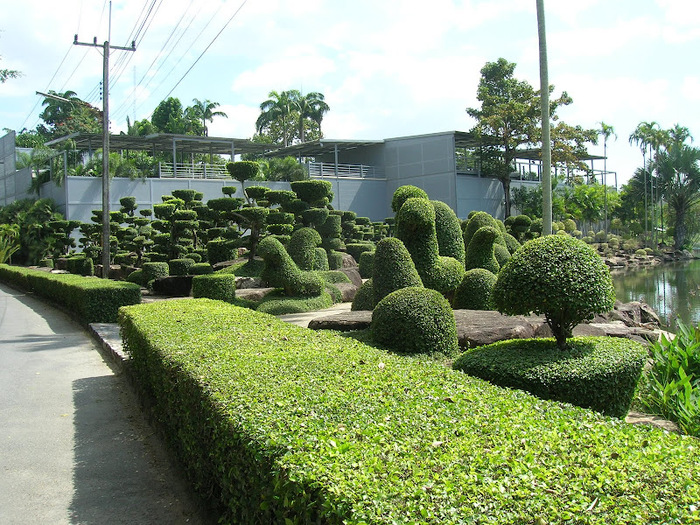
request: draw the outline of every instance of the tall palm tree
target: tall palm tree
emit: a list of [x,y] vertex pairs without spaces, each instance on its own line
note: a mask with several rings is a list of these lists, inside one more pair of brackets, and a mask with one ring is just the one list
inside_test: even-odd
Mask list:
[[604,163],[603,174],[604,196],[604,221],[605,231],[607,234],[608,228],[608,214],[607,191],[607,141],[611,136],[617,139],[613,126],[607,124],[601,121],[599,129],[597,133],[603,137],[604,145]]
[[213,117],[221,117],[228,118],[227,113],[220,111],[215,111],[215,109],[221,105],[217,102],[213,102],[207,99],[201,101],[196,98],[193,99],[195,112],[202,121],[204,136],[208,136],[208,128],[206,124],[207,122],[213,122]]
[[300,94],[299,90],[291,90],[279,92],[273,90],[269,94],[269,99],[260,104],[260,108],[261,112],[256,122],[256,129],[259,134],[266,128],[276,125],[282,126],[282,140],[285,147],[290,144],[293,134],[292,128],[298,121],[296,116]]
[[62,93],[51,90],[47,93],[52,97],[45,97],[41,105],[46,107],[40,115],[41,119],[48,124],[54,126],[66,120],[78,104],[83,103],[78,97],[76,92],[69,90]]
[[[642,121],[637,126],[633,132],[629,137],[629,143],[639,146],[643,156],[643,165],[645,169],[642,172],[644,177],[646,177],[648,172],[646,168],[647,163],[646,158],[651,145],[651,138],[658,125],[655,121],[650,122]],[[648,195],[646,179],[643,181],[644,193],[644,225],[645,237],[648,233]]]
[[319,92],[312,92],[300,96],[297,102],[297,108],[299,115],[299,138],[301,142],[305,142],[305,120],[310,120],[318,125],[319,132],[322,137],[321,128],[321,123],[324,115],[330,108],[324,99],[324,95]]

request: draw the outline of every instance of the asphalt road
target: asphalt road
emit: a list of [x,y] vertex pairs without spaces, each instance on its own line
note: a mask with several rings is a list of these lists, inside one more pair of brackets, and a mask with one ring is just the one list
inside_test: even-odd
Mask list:
[[112,369],[85,330],[63,313],[22,292],[0,285],[0,524],[202,524],[211,521],[198,507],[179,471],[171,466],[160,440],[153,433],[126,378]]

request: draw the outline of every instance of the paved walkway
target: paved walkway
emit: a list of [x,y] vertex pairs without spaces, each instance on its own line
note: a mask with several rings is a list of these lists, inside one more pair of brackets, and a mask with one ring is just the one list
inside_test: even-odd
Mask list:
[[172,468],[160,441],[153,434],[125,377],[108,363],[84,329],[61,312],[28,295],[0,284],[0,524],[206,524],[179,472]]

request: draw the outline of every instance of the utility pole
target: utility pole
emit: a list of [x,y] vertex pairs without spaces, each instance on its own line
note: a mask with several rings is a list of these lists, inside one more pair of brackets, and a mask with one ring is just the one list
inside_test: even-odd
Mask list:
[[552,196],[551,173],[551,149],[550,126],[549,89],[547,53],[544,0],[536,0],[536,5],[538,28],[541,101],[542,136],[542,155],[543,171],[541,183],[543,195],[543,236],[552,234]]
[[74,37],[73,45],[79,45],[98,48],[102,47],[103,59],[103,160],[102,167],[103,171],[102,176],[102,234],[101,238],[102,258],[102,278],[108,278],[110,269],[110,214],[109,191],[110,182],[109,171],[109,154],[110,148],[109,141],[110,137],[109,132],[109,60],[110,50],[114,49],[126,51],[136,51],[135,41],[132,41],[131,47],[111,46],[108,39],[101,45],[97,43],[97,37],[94,38],[92,43],[78,41],[77,33]]

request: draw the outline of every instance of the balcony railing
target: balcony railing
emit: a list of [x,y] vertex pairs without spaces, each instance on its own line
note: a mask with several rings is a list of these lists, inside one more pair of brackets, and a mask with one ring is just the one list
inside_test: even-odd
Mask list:
[[359,164],[337,164],[330,162],[326,163],[322,162],[308,162],[307,166],[310,177],[330,178],[335,177],[371,179],[385,179],[384,170],[375,166]]
[[197,163],[193,164],[181,163],[174,163],[159,162],[157,176],[160,178],[182,178],[205,179],[228,179],[230,176],[224,165],[216,164]]

